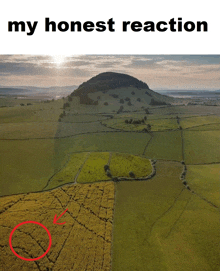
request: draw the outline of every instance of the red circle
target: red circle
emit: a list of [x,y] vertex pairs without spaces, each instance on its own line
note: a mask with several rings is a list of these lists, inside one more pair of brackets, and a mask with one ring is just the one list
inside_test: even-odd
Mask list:
[[[52,240],[51,235],[48,229],[42,224],[38,222],[34,221],[27,221],[23,222],[17,225],[12,231],[9,237],[9,244],[12,251],[16,256],[23,260],[28,261],[36,261],[44,257],[49,251],[52,244]],[[45,229],[49,237],[49,244],[47,249],[45,253],[44,253],[40,256],[36,258],[30,259],[29,259],[22,257],[15,252],[12,246],[12,236],[16,229],[22,225],[27,224],[27,223],[31,223],[39,225]]]

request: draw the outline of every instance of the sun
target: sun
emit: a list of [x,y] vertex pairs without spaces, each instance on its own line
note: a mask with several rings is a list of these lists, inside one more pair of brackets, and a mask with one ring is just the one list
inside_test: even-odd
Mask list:
[[52,63],[57,65],[58,67],[65,63],[66,59],[66,56],[64,55],[51,55],[52,61],[51,60]]

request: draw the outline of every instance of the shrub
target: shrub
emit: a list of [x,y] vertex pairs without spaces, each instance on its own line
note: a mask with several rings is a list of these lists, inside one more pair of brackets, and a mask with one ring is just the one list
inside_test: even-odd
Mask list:
[[126,96],[125,101],[130,101],[130,99],[131,98],[127,97]]
[[129,175],[131,178],[135,178],[135,174],[131,171],[130,170]]
[[111,94],[108,96],[112,96],[114,98],[118,98],[120,96],[116,94]]
[[128,101],[127,105],[130,106],[132,105],[130,101]]
[[135,92],[133,91],[130,93],[133,95],[135,95]]
[[63,108],[64,110],[65,108],[70,106],[71,105],[67,102],[68,103],[64,103]]
[[186,188],[189,190],[191,190],[189,186],[190,185],[186,185]]
[[71,102],[72,101],[72,97],[68,96],[68,101]]
[[124,108],[123,106],[120,106],[119,110],[117,111],[117,115],[118,114],[122,112]]
[[119,102],[122,104],[124,104],[124,100],[122,99],[121,98]]
[[136,99],[138,100],[136,101],[141,102],[141,99],[139,98]]
[[110,170],[109,165],[104,165],[104,169],[106,173],[107,170]]
[[104,105],[107,106],[108,106],[108,102],[105,102]]
[[113,177],[112,181],[117,182],[119,181],[118,177]]

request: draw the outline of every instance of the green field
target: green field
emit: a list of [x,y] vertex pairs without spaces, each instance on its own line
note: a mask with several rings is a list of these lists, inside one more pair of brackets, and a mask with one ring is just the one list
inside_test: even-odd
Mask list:
[[181,161],[182,159],[182,149],[181,132],[179,131],[171,131],[167,132],[158,132],[154,133],[152,139],[149,144],[145,152],[145,156],[148,158],[155,159],[161,159],[170,160]]
[[219,116],[211,115],[209,116],[199,116],[195,117],[181,118],[181,125],[183,129],[194,127],[203,126],[205,125],[214,123],[214,124],[218,123],[220,126],[220,118]]
[[188,164],[193,164],[212,163],[219,162],[220,160],[220,155],[219,148],[215,146],[219,146],[220,131],[190,131],[186,130],[183,132],[184,142],[184,152],[187,165]]
[[[151,124],[151,131],[152,131],[174,130],[179,128],[179,126],[177,123],[176,118],[162,118],[154,119],[145,114],[139,114],[135,113],[133,114],[124,114],[120,117],[116,115],[113,119],[102,121],[102,124],[104,124],[108,127],[128,131],[141,131],[145,128],[147,128],[147,124]],[[145,122],[145,124],[128,124],[124,122],[127,120],[131,120],[129,119],[137,120],[141,120],[145,117],[147,118]]]
[[191,188],[195,191],[200,195],[217,206],[220,207],[219,186],[219,180],[220,164],[218,163],[219,164],[203,165],[192,165],[188,166],[187,179],[188,182]]
[[145,182],[121,182],[116,185],[116,206],[114,218],[113,243],[113,270],[183,270],[189,271],[194,270],[218,270],[219,248],[216,238],[219,234],[218,227],[218,210],[214,208],[184,188],[179,179],[179,175],[181,171],[181,167],[178,163],[170,162],[157,162],[157,174],[151,181]]
[[[0,141],[0,195],[6,195],[30,192],[31,191],[40,191],[45,186],[48,179],[54,174],[55,166],[60,157],[60,155],[54,156],[54,140],[47,139],[49,140],[22,140]],[[59,161],[58,164],[62,164]]]
[[129,177],[129,172],[133,172],[136,178],[137,177],[144,177],[148,176],[151,172],[152,171],[152,167],[149,160],[148,159],[137,156],[126,154],[117,153],[113,153],[111,158],[110,167],[113,176],[122,177]]
[[142,155],[144,150],[145,146],[150,139],[150,135],[143,133],[135,133],[113,132],[103,132],[99,133],[77,135],[71,138],[66,138],[56,139],[55,152],[61,152],[65,153],[70,152],[95,151],[106,152],[110,151],[111,152],[117,152],[128,153],[138,155]]
[[[92,270],[92,265],[97,267],[93,270],[133,271],[219,271],[219,216],[217,207],[220,207],[219,194],[219,169],[220,157],[219,146],[220,130],[219,107],[201,106],[151,106],[144,104],[145,90],[139,89],[138,93],[143,96],[140,102],[130,93],[124,93],[132,88],[124,88],[119,91],[119,100],[104,92],[98,106],[79,104],[79,97],[74,97],[69,107],[64,110],[63,105],[68,99],[46,102],[32,101],[32,105],[19,106],[17,99],[10,102],[12,107],[0,107],[0,196],[13,195],[2,199],[2,235],[8,234],[15,212],[18,221],[26,214],[39,215],[39,221],[51,225],[55,210],[60,215],[67,205],[71,212],[66,212],[67,223],[59,228],[65,233],[65,240],[53,224],[57,239],[49,255],[56,264],[56,270],[62,270],[63,259],[68,267],[67,251],[72,254],[76,245],[77,250],[69,270]],[[130,97],[133,105],[124,105],[124,112],[117,112],[121,105],[120,98]],[[44,266],[45,257],[40,265],[34,264],[35,271],[53,266],[53,262]],[[140,120],[146,117],[145,123],[137,124],[126,124],[125,120]],[[184,162],[186,166],[183,178],[189,187],[183,184],[180,178],[184,169]],[[143,132],[149,123],[152,129]],[[104,106],[105,98],[108,99],[109,105]],[[97,93],[92,93],[92,97],[97,99]],[[62,250],[59,258],[57,247]],[[5,259],[15,257],[4,255]],[[111,90],[109,94],[115,94],[115,90]],[[154,171],[154,176],[146,179]],[[149,115],[144,111],[148,107]],[[107,165],[110,171],[104,171]],[[42,203],[48,206],[45,210]],[[85,261],[83,254],[88,256]],[[65,110],[65,116],[60,116]],[[3,239],[8,242],[8,237]]]

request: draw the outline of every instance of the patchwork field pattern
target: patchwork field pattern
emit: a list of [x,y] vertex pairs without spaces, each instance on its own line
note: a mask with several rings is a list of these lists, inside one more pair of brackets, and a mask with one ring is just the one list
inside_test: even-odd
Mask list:
[[[114,106],[114,98],[110,96],[109,105],[105,106],[102,98],[99,105],[80,105],[77,97],[73,97],[73,101],[64,113],[63,104],[67,99],[48,102],[40,102],[27,106],[0,108],[0,196],[0,232],[1,236],[0,253],[0,271],[7,271],[66,271],[70,270],[85,271],[93,270],[134,271],[219,271],[219,265],[219,200],[219,157],[220,117],[218,106],[151,106],[147,115],[144,107],[130,94],[133,106],[124,105],[124,112],[116,113],[121,106],[120,99]],[[40,222],[48,228],[52,236],[52,246],[48,254],[38,261],[30,262],[22,261],[13,254],[8,244],[8,239],[11,231],[19,222],[32,220]],[[45,230],[39,226],[30,223],[21,226],[14,232],[12,243],[16,253],[27,258],[34,258],[43,254],[48,246],[48,236]],[[54,214],[58,216],[67,208],[69,209],[58,222],[67,222],[63,225],[53,224]],[[125,119],[142,120],[145,116],[145,124],[126,124]],[[137,179],[148,176],[151,172],[157,173],[150,179]],[[147,125],[151,124],[151,129],[142,131]],[[108,166],[111,174],[104,169]],[[185,170],[184,177],[180,178]]]
[[[149,160],[145,158],[128,154],[115,153],[103,152],[82,152],[78,153],[70,154],[67,163],[64,164],[63,168],[56,173],[48,180],[47,184],[44,188],[44,190],[48,190],[69,183],[86,183],[111,180],[114,177],[125,177],[130,178],[129,172],[133,172],[135,175],[135,177],[144,177],[148,176],[152,172],[152,168],[151,164]],[[107,175],[104,169],[106,165],[110,166],[112,176],[107,176]]]
[[[65,271],[70,270],[110,270],[111,266],[111,253],[112,225],[114,202],[114,185],[111,181],[94,184],[84,184],[68,185],[48,192],[24,194],[5,197],[1,199],[0,213],[1,249],[0,267],[2,271],[35,270],[41,271],[52,270],[56,271],[61,270]],[[23,221],[31,221],[31,220],[40,222],[47,227],[51,234],[52,238],[52,245],[50,250],[46,256],[38,261],[30,262],[24,261],[18,258],[13,254],[8,245],[8,240],[10,233],[15,226]],[[38,257],[44,253],[48,247],[49,239],[45,230],[40,227],[33,224],[27,224],[19,227],[15,232],[12,238],[12,244],[15,251],[21,256],[29,259]],[[67,222],[63,225],[53,224],[53,219],[55,214],[60,215],[67,207],[68,210],[58,223]]]
[[182,149],[181,132],[179,131],[170,131],[166,132],[158,132],[154,133],[151,141],[150,141],[148,146],[144,154],[147,158],[156,159],[163,159],[168,160],[181,161],[182,159]]
[[156,164],[157,172],[156,176],[148,182],[131,182],[125,181],[116,184],[116,200],[114,220],[113,241],[113,271],[140,270],[140,271],[151,270],[171,271],[175,270],[188,271],[194,270],[198,271],[213,270],[218,270],[220,248],[218,245],[219,236],[218,223],[219,218],[218,209],[214,207],[197,195],[186,189],[179,179],[181,171],[181,163],[173,162],[158,161]]
[[[151,131],[176,130],[179,127],[175,118],[172,117],[168,118],[169,117],[157,119],[149,118],[148,115],[141,113],[143,114],[137,114],[137,112],[134,116],[130,115],[123,115],[120,117],[115,116],[115,118],[103,121],[102,120],[102,124],[104,124],[108,127],[109,127],[126,131],[141,131],[145,128],[147,128],[147,124],[151,124]],[[147,118],[145,122],[145,124],[128,124],[124,122],[127,120],[131,120],[129,119],[136,120],[141,120],[145,117]]]

